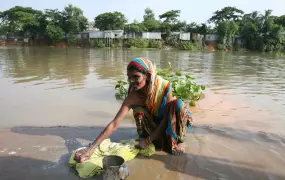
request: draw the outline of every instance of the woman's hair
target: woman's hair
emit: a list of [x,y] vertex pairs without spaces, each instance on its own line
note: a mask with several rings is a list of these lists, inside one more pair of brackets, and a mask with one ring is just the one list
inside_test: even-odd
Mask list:
[[129,65],[127,68],[128,71],[132,71],[135,70],[145,75],[149,74],[144,70],[145,69],[140,68],[137,66],[133,65]]

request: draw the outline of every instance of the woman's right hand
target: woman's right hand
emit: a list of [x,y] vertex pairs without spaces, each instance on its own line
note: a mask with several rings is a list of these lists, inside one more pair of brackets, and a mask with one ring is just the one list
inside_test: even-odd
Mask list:
[[85,148],[83,149],[82,149],[76,152],[75,155],[75,160],[78,162],[83,162],[89,159],[93,153],[93,150],[90,148]]

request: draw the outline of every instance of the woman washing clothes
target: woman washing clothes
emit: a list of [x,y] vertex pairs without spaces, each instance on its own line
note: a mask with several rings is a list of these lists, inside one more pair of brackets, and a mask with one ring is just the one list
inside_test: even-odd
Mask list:
[[160,148],[172,154],[178,155],[183,153],[185,150],[184,140],[185,142],[185,135],[188,127],[193,125],[192,115],[186,104],[185,105],[181,99],[174,99],[172,95],[171,83],[157,75],[151,61],[146,58],[135,58],[128,64],[127,69],[128,80],[130,83],[127,96],[122,104],[120,109],[114,119],[107,126],[104,130],[89,147],[76,153],[76,159],[87,160],[91,155],[96,147],[105,139],[115,132],[122,120],[131,108],[132,109],[136,124],[139,137],[137,147],[143,149],[147,148],[152,142],[156,148]]

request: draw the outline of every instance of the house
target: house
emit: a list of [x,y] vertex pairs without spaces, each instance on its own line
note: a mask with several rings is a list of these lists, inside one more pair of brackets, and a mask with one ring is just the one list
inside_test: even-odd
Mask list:
[[124,31],[122,30],[107,30],[105,31],[89,31],[82,33],[82,38],[85,39],[89,39],[87,38],[94,39],[99,39],[108,38],[113,39],[120,38],[124,37]]
[[6,41],[7,40],[7,36],[5,35],[0,35],[0,41]]
[[184,40],[189,41],[191,40],[191,33],[190,32],[184,33],[186,32],[181,32],[180,35],[180,40]]
[[246,43],[245,42],[242,38],[241,36],[237,35],[236,37],[235,35],[234,42],[235,44],[241,46],[242,46]]
[[125,39],[134,38],[142,38],[142,33],[140,32],[141,33],[135,32],[127,32],[129,33],[125,33],[124,37]]
[[104,32],[104,38],[112,38],[110,39],[122,38],[124,35],[124,31],[122,30],[107,30],[105,31]]
[[88,35],[89,33],[89,38],[91,39],[104,38],[104,31],[89,31]]
[[122,30],[108,30],[104,31],[88,31],[81,33],[82,40],[83,39],[98,39],[109,38],[113,39],[120,38],[124,37],[124,31]]
[[188,41],[199,38],[200,39],[202,38],[200,34],[188,32],[172,32],[171,35],[177,38],[178,38],[183,41]]
[[218,35],[214,34],[207,34],[205,37],[205,41],[214,41],[214,42],[218,40]]
[[142,38],[147,39],[161,39],[161,32],[143,32],[142,34]]
[[88,23],[86,31],[98,31],[99,29],[95,27],[94,26],[95,22],[93,21]]
[[204,36],[205,35],[203,35],[196,33],[191,33],[191,40],[198,39],[202,40]]

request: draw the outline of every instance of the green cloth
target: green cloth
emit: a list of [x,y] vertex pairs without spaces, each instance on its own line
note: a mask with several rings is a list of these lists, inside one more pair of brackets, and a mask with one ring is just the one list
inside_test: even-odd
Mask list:
[[89,160],[83,161],[85,162],[79,163],[74,160],[76,150],[72,152],[72,153],[69,160],[69,166],[75,168],[81,178],[86,178],[98,175],[102,172],[103,166],[102,161],[105,156],[112,155],[117,155],[123,157],[125,161],[128,161],[134,159],[138,154],[149,157],[155,153],[155,147],[152,143],[147,149],[143,150],[142,150],[135,148],[135,146],[137,142],[133,139],[128,140],[124,140],[118,143],[114,142],[111,142],[110,139],[105,139],[94,151]]

